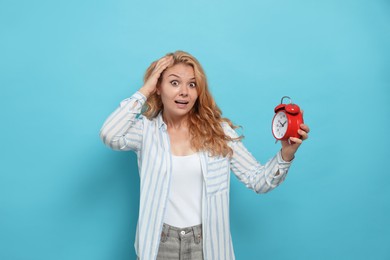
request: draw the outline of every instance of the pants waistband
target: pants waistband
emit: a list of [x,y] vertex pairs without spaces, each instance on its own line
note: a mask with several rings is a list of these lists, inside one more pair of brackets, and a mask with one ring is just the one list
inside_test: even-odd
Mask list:
[[190,227],[180,228],[169,225],[165,223],[164,222],[161,236],[161,239],[164,243],[168,237],[174,237],[180,239],[191,236],[193,235],[196,243],[199,243],[201,238],[202,238],[202,224]]

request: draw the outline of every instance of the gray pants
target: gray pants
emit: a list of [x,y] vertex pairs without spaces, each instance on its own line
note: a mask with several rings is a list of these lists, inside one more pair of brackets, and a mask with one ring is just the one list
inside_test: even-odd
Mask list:
[[184,228],[179,228],[164,224],[163,226],[157,259],[158,260],[203,260],[202,231],[202,225]]

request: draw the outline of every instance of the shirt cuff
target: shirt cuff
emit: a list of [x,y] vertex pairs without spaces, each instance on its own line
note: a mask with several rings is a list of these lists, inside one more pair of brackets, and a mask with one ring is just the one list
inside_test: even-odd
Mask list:
[[147,98],[140,92],[138,91],[134,94],[133,94],[131,98],[138,99],[136,100],[143,101],[143,103],[146,102]]
[[132,95],[132,96],[121,101],[120,104],[121,107],[128,105],[131,101],[135,100],[139,102],[141,106],[145,103],[147,99],[141,92],[137,91],[137,92]]
[[272,176],[273,180],[274,178],[276,182],[277,179],[280,179],[286,175],[290,167],[293,160],[292,160],[288,162],[283,160],[281,153],[281,149],[277,154],[276,156],[277,160],[277,165],[279,174],[275,176],[275,175]]

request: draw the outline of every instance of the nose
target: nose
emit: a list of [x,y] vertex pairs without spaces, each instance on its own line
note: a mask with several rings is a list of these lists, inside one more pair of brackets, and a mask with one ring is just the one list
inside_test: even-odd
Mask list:
[[180,90],[180,96],[187,97],[188,95],[188,90],[186,86],[182,86]]

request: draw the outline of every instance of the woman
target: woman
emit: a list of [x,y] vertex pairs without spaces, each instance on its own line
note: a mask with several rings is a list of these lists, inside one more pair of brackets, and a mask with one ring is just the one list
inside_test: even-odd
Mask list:
[[291,138],[289,142],[282,142],[282,148],[266,165],[261,165],[244,147],[231,122],[227,119],[221,117],[221,112],[215,103],[208,89],[205,73],[197,60],[187,52],[175,51],[152,63],[146,72],[143,86],[134,94],[120,103],[120,107],[111,114],[102,127],[100,135],[104,143],[112,149],[123,151],[132,150],[137,153],[140,178],[140,205],[135,246],[137,255],[141,260],[160,259],[234,259],[234,255],[230,232],[229,215],[229,201],[230,169],[249,188],[258,193],[268,192],[280,184],[285,178],[295,153],[303,140],[308,138],[309,128],[303,124],[298,132],[303,138]]

